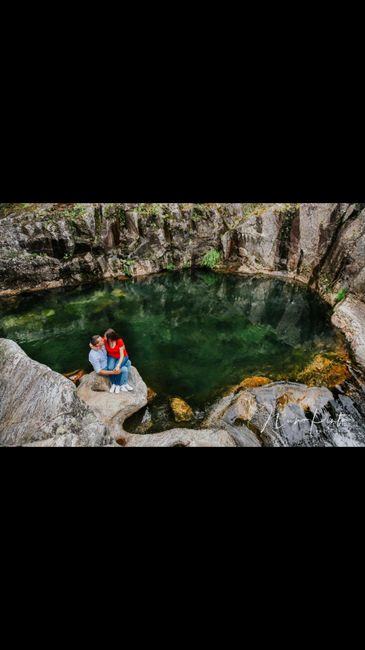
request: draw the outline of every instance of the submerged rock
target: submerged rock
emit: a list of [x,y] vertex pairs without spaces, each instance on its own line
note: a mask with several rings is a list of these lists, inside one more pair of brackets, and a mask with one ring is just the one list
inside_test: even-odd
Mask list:
[[190,421],[193,417],[193,410],[183,399],[179,398],[171,398],[170,403],[174,416],[175,420],[178,422]]
[[147,397],[148,403],[151,403],[157,396],[157,394],[152,388],[148,387],[147,392]]
[[40,443],[44,446],[102,446],[110,443],[111,439],[107,433],[106,427],[78,397],[73,383],[66,378],[47,367],[29,358],[15,342],[7,339],[0,339],[0,444],[11,446]]
[[298,380],[310,386],[326,386],[330,388],[342,385],[351,375],[345,359],[332,358],[319,354],[314,357],[312,362],[297,375]]

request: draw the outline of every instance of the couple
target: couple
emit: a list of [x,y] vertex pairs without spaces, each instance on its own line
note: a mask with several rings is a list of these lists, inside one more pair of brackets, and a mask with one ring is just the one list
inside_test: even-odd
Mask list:
[[92,337],[90,343],[91,350],[89,354],[89,360],[96,373],[102,376],[107,376],[110,380],[112,385],[110,391],[112,393],[128,392],[134,390],[128,383],[129,371],[132,365],[130,361],[123,341],[116,333],[113,329],[108,329],[103,338],[98,335]]

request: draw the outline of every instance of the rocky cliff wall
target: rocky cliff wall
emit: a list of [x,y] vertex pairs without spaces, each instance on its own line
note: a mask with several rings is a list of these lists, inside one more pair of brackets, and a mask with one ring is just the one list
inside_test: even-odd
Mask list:
[[290,277],[306,283],[316,289],[334,305],[338,292],[349,291],[358,298],[365,300],[365,204],[203,204],[38,204],[26,206],[16,204],[0,209],[0,294],[78,284],[104,278],[135,276],[171,269],[200,265],[205,254],[211,249],[220,250],[224,264],[246,273],[273,273]]

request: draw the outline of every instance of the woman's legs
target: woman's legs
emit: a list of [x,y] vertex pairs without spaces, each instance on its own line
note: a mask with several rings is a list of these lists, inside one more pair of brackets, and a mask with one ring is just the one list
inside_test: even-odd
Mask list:
[[[122,374],[117,374],[119,375],[109,375],[109,378],[112,384],[113,384],[120,387],[122,379]],[[114,370],[119,360],[109,356],[108,357],[107,370],[109,371]]]
[[124,385],[128,383],[129,373],[129,371],[132,365],[128,357],[125,357],[122,364],[122,374],[121,385]]

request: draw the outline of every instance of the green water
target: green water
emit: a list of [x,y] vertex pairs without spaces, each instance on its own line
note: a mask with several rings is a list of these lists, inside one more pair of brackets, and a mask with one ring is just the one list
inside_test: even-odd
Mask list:
[[221,393],[224,389],[250,375],[264,375],[273,379],[285,377],[295,380],[295,373],[309,363],[315,353],[336,348],[337,337],[330,323],[330,309],[313,292],[281,280],[240,276],[201,271],[186,271],[149,277],[145,279],[111,282],[68,290],[58,290],[0,301],[0,335],[17,341],[29,356],[62,373],[82,368],[91,369],[87,361],[89,335],[103,333],[109,327],[116,329],[124,339],[132,361],[148,385],[154,388],[161,398],[170,395],[182,396],[197,410]]

